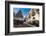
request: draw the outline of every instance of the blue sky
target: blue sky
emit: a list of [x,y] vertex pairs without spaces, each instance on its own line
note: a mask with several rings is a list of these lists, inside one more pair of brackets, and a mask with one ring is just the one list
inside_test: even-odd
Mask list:
[[15,12],[15,14],[18,13],[19,9],[20,10],[22,11],[22,15],[25,16],[27,16],[29,12],[30,9],[31,11],[31,8],[13,8],[13,12]]

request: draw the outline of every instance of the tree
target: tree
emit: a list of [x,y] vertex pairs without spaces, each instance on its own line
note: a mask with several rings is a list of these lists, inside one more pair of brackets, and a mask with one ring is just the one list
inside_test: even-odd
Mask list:
[[15,12],[13,12],[13,16],[15,17]]
[[18,17],[23,18],[23,16],[21,10],[19,10],[15,17],[20,18]]

